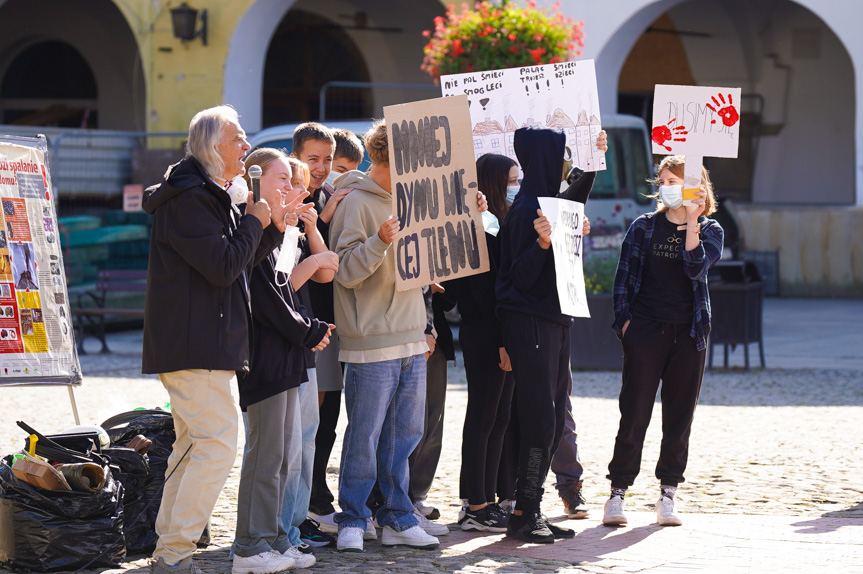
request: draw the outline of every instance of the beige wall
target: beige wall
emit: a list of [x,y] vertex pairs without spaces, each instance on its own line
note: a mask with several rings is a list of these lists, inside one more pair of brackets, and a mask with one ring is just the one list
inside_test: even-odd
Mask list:
[[739,206],[739,215],[745,234],[747,249],[761,251],[777,251],[779,258],[780,292],[782,296],[838,296],[863,297],[863,208],[855,207],[838,208],[778,207]]

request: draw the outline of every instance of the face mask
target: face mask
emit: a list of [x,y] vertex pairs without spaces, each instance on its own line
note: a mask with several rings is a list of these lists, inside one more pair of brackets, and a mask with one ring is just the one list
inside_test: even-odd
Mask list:
[[481,215],[482,215],[482,219],[484,231],[489,234],[496,237],[500,229],[500,227],[498,219],[495,215],[488,211],[484,211]]
[[335,187],[334,183],[337,178],[342,175],[341,173],[331,170],[324,183],[323,186],[327,188],[330,192],[334,191]]
[[660,186],[659,193],[660,191],[660,198],[662,202],[667,208],[672,210],[680,208],[683,204],[682,185],[672,185],[670,186]]
[[[275,281],[277,285],[284,286],[289,278],[293,268],[296,264],[300,254],[298,243],[300,232],[299,227],[288,227],[285,232],[283,242],[275,266],[276,274]],[[278,282],[278,272],[284,273],[287,277],[285,283]]]
[[249,189],[245,179],[241,176],[236,176],[230,183],[230,185],[227,190],[233,204],[239,204],[246,203],[248,196]]
[[507,203],[511,205],[513,203],[516,196],[519,192],[521,186],[516,185],[512,186],[508,186],[506,193],[506,199]]

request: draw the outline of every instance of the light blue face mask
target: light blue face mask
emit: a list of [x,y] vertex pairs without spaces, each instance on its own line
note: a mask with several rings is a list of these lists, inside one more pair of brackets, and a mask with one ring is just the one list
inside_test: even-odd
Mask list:
[[496,237],[500,229],[498,218],[493,214],[489,211],[485,211],[481,213],[484,231],[489,234]]
[[324,183],[324,185],[328,186],[331,190],[335,189],[334,181],[340,176],[344,174],[331,170]]
[[506,199],[507,203],[511,205],[513,203],[516,196],[519,192],[520,186],[517,185],[513,186],[508,186],[506,193]]

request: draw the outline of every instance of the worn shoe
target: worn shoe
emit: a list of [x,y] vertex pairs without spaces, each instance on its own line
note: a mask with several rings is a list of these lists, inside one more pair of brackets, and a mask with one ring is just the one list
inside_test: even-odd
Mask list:
[[295,566],[293,567],[300,569],[312,567],[316,562],[316,557],[310,553],[305,553],[298,547],[291,547],[281,554],[284,556],[290,557],[294,560]]
[[363,529],[359,527],[347,526],[339,530],[337,542],[337,550],[341,552],[363,552]]
[[302,542],[300,544],[295,547],[296,548],[301,552],[305,554],[313,554],[313,549],[309,544]]
[[506,536],[518,538],[526,542],[537,543],[553,543],[555,538],[540,514],[539,511],[526,511],[521,515],[511,515],[506,532]]
[[504,509],[497,503],[492,503],[487,506],[489,514],[496,517],[498,519],[504,521],[508,524],[509,519],[511,515],[511,512]]
[[438,509],[428,505],[426,505],[424,500],[417,500],[414,504],[415,509],[422,515],[430,520],[436,520],[440,518],[440,513]]
[[574,486],[567,486],[559,492],[564,504],[565,513],[569,519],[585,519],[588,515],[589,511],[582,493],[582,481],[578,481]]
[[309,517],[299,525],[300,535],[300,539],[311,546],[316,547],[322,547],[331,546],[335,541],[334,537],[324,532],[320,528],[321,524]]
[[543,516],[542,517],[545,522],[547,527],[554,537],[556,539],[567,539],[575,537],[575,530],[555,525],[549,521],[547,517]]
[[515,507],[516,501],[513,499],[506,499],[499,502],[498,505],[502,510],[510,514],[512,514]]
[[501,532],[506,532],[508,522],[508,518],[504,519],[497,514],[491,511],[491,504],[478,510],[472,511],[469,508],[465,513],[464,518],[460,521],[461,529],[465,531],[478,531]]
[[366,530],[364,532],[363,539],[370,541],[376,541],[377,537],[376,526],[374,521],[370,516],[367,520]]
[[335,512],[329,514],[321,515],[309,511],[308,514],[308,518],[310,518],[317,522],[319,529],[323,532],[331,534],[337,534],[339,530],[338,525],[334,520]]
[[154,574],[202,574],[202,572],[194,562],[190,556],[178,562],[175,566],[170,566],[165,563],[164,559],[161,557],[151,562],[150,571]]
[[656,509],[657,523],[662,526],[678,526],[682,525],[682,521],[674,511],[674,500],[665,496],[661,496],[656,504]]
[[446,525],[437,523],[425,517],[416,510],[414,514],[418,521],[418,526],[428,534],[432,536],[440,536],[449,534],[449,529]]
[[232,574],[269,574],[283,572],[293,568],[295,563],[291,556],[286,556],[274,551],[268,551],[249,557],[242,557],[235,555],[233,559]]
[[382,545],[387,547],[396,546],[407,546],[412,548],[425,549],[436,549],[440,547],[439,540],[435,537],[430,535],[417,524],[404,531],[399,532],[387,526],[383,527]]
[[606,501],[604,508],[603,524],[609,526],[622,526],[627,524],[627,519],[623,509],[624,503],[623,497],[615,496]]
[[458,514],[458,524],[461,524],[464,518],[465,514],[469,507],[468,499],[461,499],[461,507]]

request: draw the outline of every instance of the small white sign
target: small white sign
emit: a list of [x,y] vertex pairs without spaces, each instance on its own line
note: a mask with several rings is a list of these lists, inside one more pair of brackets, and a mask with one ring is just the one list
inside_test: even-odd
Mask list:
[[583,272],[583,228],[584,204],[577,202],[556,198],[539,197],[539,202],[543,215],[547,217],[552,226],[551,242],[555,265],[557,289],[561,313],[575,317],[590,317]]
[[123,208],[124,212],[136,212],[142,210],[142,203],[144,190],[142,184],[131,184],[123,186]]

